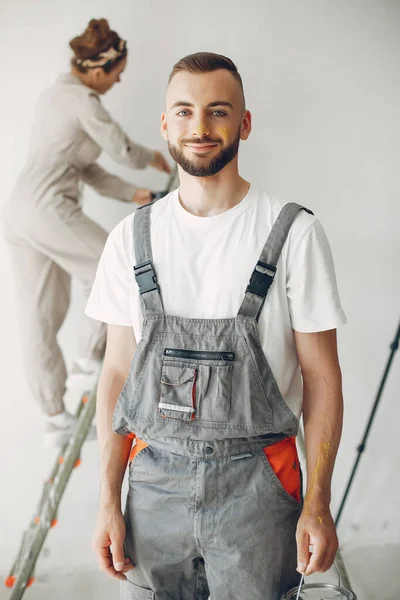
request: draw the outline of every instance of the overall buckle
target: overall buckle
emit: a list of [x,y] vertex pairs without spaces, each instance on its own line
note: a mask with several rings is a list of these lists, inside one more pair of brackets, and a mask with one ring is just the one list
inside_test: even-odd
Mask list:
[[137,283],[139,287],[139,293],[142,294],[155,290],[158,290],[158,287],[156,275],[150,260],[141,264],[134,266],[134,272]]
[[246,291],[250,292],[262,297],[266,297],[270,287],[274,279],[277,268],[273,266],[262,262],[259,260],[252,274],[249,285],[247,287]]

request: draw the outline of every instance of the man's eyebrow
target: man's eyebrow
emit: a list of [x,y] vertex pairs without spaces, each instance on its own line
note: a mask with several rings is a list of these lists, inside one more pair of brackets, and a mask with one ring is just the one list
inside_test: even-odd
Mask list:
[[[233,105],[229,102],[221,100],[217,100],[208,104],[208,108],[210,108],[218,106],[225,106],[230,108],[233,109]],[[194,105],[195,104],[185,101],[179,101],[174,103],[171,107],[171,109],[178,107],[193,107]]]
[[192,103],[184,101],[179,101],[177,102],[176,102],[170,107],[173,108],[181,106],[192,107],[195,106]]
[[229,107],[233,109],[233,105],[230,102],[226,101],[219,100],[209,104],[208,107],[224,106]]

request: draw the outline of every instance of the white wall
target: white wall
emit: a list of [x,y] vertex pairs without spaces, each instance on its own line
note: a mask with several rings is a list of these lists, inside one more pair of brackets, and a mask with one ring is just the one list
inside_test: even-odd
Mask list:
[[[320,217],[328,233],[334,253],[341,296],[350,323],[340,333],[340,349],[346,404],[345,427],[334,480],[333,506],[337,507],[368,417],[399,318],[400,279],[399,262],[400,185],[398,175],[400,152],[399,1],[323,0],[288,1],[258,0],[184,1],[180,0],[136,2],[92,0],[49,1],[3,0],[0,7],[1,103],[1,202],[5,201],[23,163],[35,101],[43,88],[68,66],[69,51],[67,41],[82,30],[91,17],[107,17],[114,28],[129,41],[130,60],[123,82],[106,97],[105,104],[135,140],[165,151],[158,129],[167,77],[174,62],[189,53],[205,49],[226,54],[236,62],[243,78],[255,125],[250,140],[241,147],[241,174],[284,200],[304,203]],[[14,307],[10,268],[1,239],[0,270],[2,276],[0,358],[1,393],[0,446],[0,480],[4,489],[0,501],[0,567],[5,575],[19,543],[19,534],[31,515],[52,458],[42,449],[42,419],[24,385],[17,334],[18,316]],[[400,521],[398,514],[400,452],[398,439],[400,368],[396,356],[368,445],[339,531],[348,556],[374,544],[400,544]],[[50,554],[38,565],[38,573],[69,568],[91,568],[95,565],[88,546],[95,517],[98,487],[96,448],[87,446],[83,454],[83,464],[74,475],[60,511],[60,524],[46,543]],[[86,192],[86,211],[109,230],[130,208]],[[74,358],[75,327],[81,306],[78,287],[61,337],[68,363]],[[165,181],[150,170],[136,174],[118,166],[104,155],[101,162],[111,170],[141,184],[158,189]]]

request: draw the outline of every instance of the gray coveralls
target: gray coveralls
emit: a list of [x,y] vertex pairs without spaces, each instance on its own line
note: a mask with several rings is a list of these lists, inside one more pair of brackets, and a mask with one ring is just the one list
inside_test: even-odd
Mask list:
[[129,490],[125,515],[126,527],[125,553],[136,566],[121,585],[122,599],[161,600],[218,600],[278,600],[282,594],[297,584],[295,530],[302,506],[282,486],[265,455],[263,448],[296,434],[299,422],[283,400],[260,344],[257,321],[275,273],[280,254],[293,220],[303,207],[289,203],[282,210],[261,253],[236,319],[191,319],[165,315],[153,263],[150,236],[150,206],[137,210],[134,221],[134,241],[137,264],[134,268],[144,311],[143,333],[114,413],[113,427],[115,432],[124,435],[134,434],[149,445],[136,455],[129,467]]
[[[62,410],[66,376],[66,369],[62,353],[57,341],[57,334],[65,318],[69,306],[71,275],[81,281],[85,298],[89,295],[94,280],[98,262],[107,238],[107,233],[83,213],[80,207],[80,182],[86,182],[101,194],[125,201],[131,201],[137,187],[105,171],[95,162],[103,149],[117,162],[133,168],[144,168],[153,158],[152,152],[130,140],[102,106],[99,96],[73,75],[63,74],[41,97],[37,105],[27,161],[3,213],[4,234],[9,247],[19,306],[19,319],[23,337],[22,347],[26,379],[33,396],[39,401],[45,414],[54,414]],[[104,324],[84,316],[79,331],[78,357],[98,361],[102,359],[105,345],[106,328]]]

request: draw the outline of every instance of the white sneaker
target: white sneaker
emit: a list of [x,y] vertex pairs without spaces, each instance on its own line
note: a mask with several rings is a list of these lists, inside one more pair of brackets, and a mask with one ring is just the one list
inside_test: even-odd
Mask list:
[[[45,438],[44,442],[46,447],[64,447],[69,441],[77,425],[77,418],[66,411],[54,416],[48,416],[45,425]],[[96,439],[96,427],[91,426],[85,439],[87,441],[92,441]]]
[[79,390],[83,392],[91,392],[97,383],[101,367],[101,362],[82,358],[77,358],[66,381],[66,390]]

